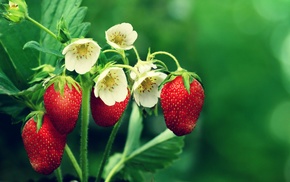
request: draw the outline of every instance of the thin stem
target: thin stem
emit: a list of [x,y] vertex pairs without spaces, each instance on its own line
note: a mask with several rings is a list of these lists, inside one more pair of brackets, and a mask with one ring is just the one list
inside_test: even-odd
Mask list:
[[119,54],[121,56],[124,63],[124,64],[128,65],[128,60],[126,60],[126,56],[124,50],[120,50],[108,49],[109,50],[104,50],[103,53],[109,53],[110,52]]
[[170,57],[175,61],[177,68],[177,70],[183,70],[180,65],[177,59],[176,58],[176,57],[169,53],[164,51],[159,51],[155,52],[150,55],[152,57],[156,57],[154,56],[159,54],[163,55],[161,54],[169,56]]
[[96,182],[99,182],[101,180],[101,176],[102,174],[107,161],[112,147],[114,141],[120,125],[121,121],[121,118],[115,125],[111,133],[105,149],[102,160],[100,166],[96,179]]
[[133,46],[133,49],[136,55],[138,61],[141,60],[137,50],[135,46]]
[[57,37],[54,33],[44,26],[32,18],[30,16],[26,15],[26,19],[33,23],[41,29],[43,29],[45,31],[54,38],[57,39]]
[[80,162],[82,173],[82,180],[83,182],[87,182],[88,180],[88,155],[87,157],[88,149],[88,125],[89,121],[90,105],[90,100],[91,84],[90,79],[88,74],[84,74],[86,75],[81,75],[82,96],[82,105],[81,112],[82,110],[81,121],[81,133],[80,152]]
[[82,172],[80,167],[76,159],[68,145],[66,143],[65,148],[65,150],[72,163],[72,164],[76,171],[81,181],[82,181]]
[[31,98],[30,100],[27,96],[23,96],[23,101],[25,104],[27,106],[34,111],[38,111],[42,109],[42,108],[34,104],[31,100]]
[[164,68],[165,68],[166,71],[168,71],[168,68],[165,63],[159,60],[154,60],[154,63],[158,63]]
[[138,78],[140,75],[140,73],[135,69],[131,66],[129,65],[115,64],[114,66],[122,68],[126,68],[134,72],[137,76]]
[[57,179],[57,182],[63,182],[61,168],[59,167],[54,171],[56,172],[54,172]]

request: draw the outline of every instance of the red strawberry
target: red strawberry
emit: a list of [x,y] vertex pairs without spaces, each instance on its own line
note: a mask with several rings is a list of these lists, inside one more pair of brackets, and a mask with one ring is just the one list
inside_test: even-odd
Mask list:
[[167,128],[171,130],[178,136],[185,135],[191,133],[195,126],[203,106],[204,100],[204,91],[202,86],[195,78],[190,84],[190,95],[184,85],[182,76],[178,76],[171,81],[166,83],[165,83],[161,91],[160,99]]
[[65,145],[66,141],[66,136],[59,133],[52,125],[48,116],[44,114],[42,126],[37,133],[37,124],[33,118],[27,121],[22,131],[22,138],[24,145],[24,147],[28,155],[29,160],[34,170],[39,173],[47,175],[51,173],[60,166]]
[[107,127],[113,126],[120,118],[125,110],[130,98],[130,92],[128,89],[128,93],[124,101],[120,102],[116,102],[113,106],[109,106],[104,103],[100,98],[101,97],[96,98],[93,91],[92,90],[91,97],[91,101],[90,103],[92,116],[96,124],[100,126]]
[[[71,132],[74,128],[78,119],[79,112],[81,104],[82,98],[81,88],[77,85],[76,87],[72,85],[71,84],[71,88],[66,84],[65,83],[62,87],[64,88],[55,89],[55,84],[58,84],[56,83],[52,83],[46,90],[44,94],[44,104],[46,111],[52,122],[54,126],[59,132],[63,134],[67,134]],[[60,89],[64,89],[62,94]],[[79,88],[79,90],[76,89]]]

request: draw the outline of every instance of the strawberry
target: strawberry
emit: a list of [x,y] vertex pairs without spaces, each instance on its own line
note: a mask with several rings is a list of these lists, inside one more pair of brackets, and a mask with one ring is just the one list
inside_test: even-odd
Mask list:
[[113,126],[118,121],[125,110],[130,98],[130,92],[128,89],[128,93],[124,101],[120,102],[116,102],[114,105],[110,106],[106,105],[100,98],[101,97],[96,98],[93,91],[92,91],[91,95],[91,99],[90,104],[92,116],[96,124],[100,126],[107,127]]
[[180,75],[172,78],[170,82],[165,83],[161,91],[160,97],[161,105],[163,112],[167,128],[174,132],[175,135],[180,136],[185,135],[191,133],[195,126],[203,106],[204,100],[204,91],[202,86],[199,81],[195,79],[191,82],[188,86],[190,94],[186,88],[183,77]]
[[22,131],[22,138],[24,145],[24,147],[28,155],[29,160],[34,170],[39,173],[47,175],[51,173],[60,166],[61,162],[66,141],[66,136],[59,133],[53,126],[48,116],[44,114],[42,126],[37,132],[37,124],[33,118],[29,119],[25,124]]
[[57,80],[52,83],[46,90],[44,94],[44,105],[47,113],[50,118],[53,125],[59,132],[63,134],[67,134],[71,132],[75,128],[78,117],[82,99],[82,95],[80,86],[75,82],[71,83],[61,80]]

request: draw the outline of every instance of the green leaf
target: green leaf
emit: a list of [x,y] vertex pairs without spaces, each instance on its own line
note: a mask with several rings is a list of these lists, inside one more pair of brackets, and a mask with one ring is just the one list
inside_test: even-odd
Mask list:
[[[122,155],[121,157],[119,154],[115,155],[110,160],[109,165],[106,169],[106,173],[104,175],[107,179],[111,179],[116,173],[124,173],[123,177],[126,176],[126,179],[135,179],[130,181],[136,181],[143,177],[142,172],[149,172],[153,173],[157,171],[156,170],[165,168],[172,164],[174,160],[176,160],[181,153],[184,145],[184,137],[178,137],[174,135],[171,131],[167,129],[162,133],[136,150],[132,151],[132,153],[126,156]],[[139,176],[134,174],[139,173]]]
[[38,34],[36,30],[29,23],[25,21],[21,23],[17,24],[13,24],[11,25],[6,21],[4,19],[0,19],[0,44],[2,51],[8,56],[0,61],[0,66],[3,70],[9,77],[19,89],[24,89],[27,85],[27,80],[29,79],[33,72],[31,68],[38,66],[38,54],[33,50],[27,50],[23,51],[23,45],[29,40],[36,38]]
[[171,131],[167,129],[162,133],[147,143],[130,154],[126,159],[126,165],[134,168],[140,170],[150,172],[154,172],[158,169],[162,169],[169,166],[174,160],[178,158],[179,155],[182,151],[182,149],[184,145],[184,137],[178,137],[174,135]]
[[[87,7],[79,7],[82,1],[80,0],[51,0],[42,2],[41,11],[44,16],[42,16],[41,23],[46,27],[56,34],[58,33],[57,26],[59,22],[62,18],[67,24],[71,38],[79,38],[86,35],[88,32],[90,24],[82,22],[85,16],[87,11]],[[61,52],[63,45],[45,32],[42,30],[40,38],[40,44],[45,45],[47,49],[54,49]],[[54,66],[57,60],[57,57],[49,54],[41,54],[42,60],[41,58],[42,63],[50,64]]]
[[146,181],[144,177],[144,172],[143,172],[139,170],[137,170],[133,167],[134,168],[128,167],[125,168],[121,171],[120,171],[119,175],[116,176],[117,179],[121,179],[122,181],[122,179],[126,181],[132,181],[141,182]]
[[23,49],[31,48],[39,51],[43,53],[50,54],[58,57],[62,57],[60,58],[64,57],[60,52],[55,50],[46,48],[40,45],[38,42],[34,41],[30,41],[26,43],[23,47]]
[[9,115],[12,116],[13,120],[13,123],[18,123],[18,122],[23,120],[23,119],[27,114],[29,111],[26,110],[26,106],[20,102],[19,102],[11,97],[7,95],[0,95],[0,101],[1,99],[0,106],[0,113],[4,113]]
[[19,91],[7,76],[0,70],[0,94],[13,95],[17,94]]
[[[17,88],[21,90],[27,88],[28,84],[27,85],[28,80],[33,73],[34,72],[30,69],[38,66],[39,64],[38,60],[39,56],[38,52],[34,50],[27,50],[23,51],[23,45],[27,42],[33,40],[39,40],[39,28],[36,27],[31,23],[27,21],[23,21],[20,23],[9,23],[5,18],[0,18],[0,53],[1,57],[0,66],[3,71],[14,84]],[[33,0],[25,0],[29,8],[29,13],[31,17],[40,17],[40,12],[39,3],[37,3]]]
[[26,102],[26,100],[33,101],[34,106],[30,106],[34,108],[30,108],[32,109],[36,109],[35,106],[39,106],[39,108],[36,108],[41,110],[41,104],[43,100],[43,95],[45,91],[45,90],[41,83],[37,84],[35,84],[27,89],[20,92],[15,96],[17,96],[23,98],[25,98],[24,102]]
[[110,157],[107,164],[106,165],[104,169],[103,175],[101,176],[106,177],[113,168],[118,164],[122,157],[122,154],[120,153],[115,153],[114,155],[110,156]]

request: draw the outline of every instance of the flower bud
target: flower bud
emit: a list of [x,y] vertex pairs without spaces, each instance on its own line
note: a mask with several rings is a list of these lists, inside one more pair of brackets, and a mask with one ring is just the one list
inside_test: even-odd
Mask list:
[[12,0],[8,2],[10,3],[8,4],[4,4],[4,7],[6,12],[3,13],[4,18],[15,23],[17,23],[23,20],[28,14],[27,4],[26,4],[25,0]]
[[64,43],[68,42],[71,38],[69,30],[67,25],[63,17],[62,16],[57,25],[57,29],[58,33],[57,36],[58,40],[62,43]]

